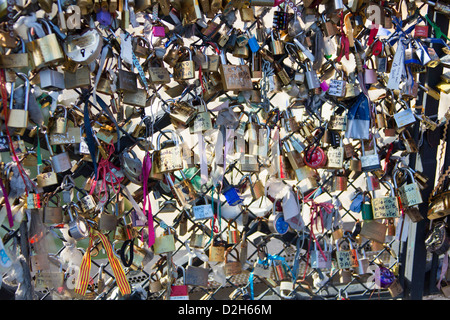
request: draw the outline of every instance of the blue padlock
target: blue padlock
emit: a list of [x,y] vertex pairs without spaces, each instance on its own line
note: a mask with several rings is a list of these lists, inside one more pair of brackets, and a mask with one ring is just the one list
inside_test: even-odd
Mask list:
[[226,179],[224,179],[223,184],[223,188],[222,193],[225,197],[227,202],[230,206],[235,206],[242,203],[243,201],[241,197],[239,195],[236,188],[230,185]]
[[256,53],[260,48],[260,46],[255,36],[253,36],[248,39],[248,45],[250,49],[253,53]]

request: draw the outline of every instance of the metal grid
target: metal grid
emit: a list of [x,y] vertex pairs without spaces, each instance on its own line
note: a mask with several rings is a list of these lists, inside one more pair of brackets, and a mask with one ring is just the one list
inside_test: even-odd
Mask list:
[[[279,289],[271,285],[264,279],[255,276],[255,299],[311,299],[315,298],[334,299],[344,295],[357,299],[370,299],[375,295],[380,298],[392,298],[385,290],[375,290],[365,282],[366,278],[351,274],[349,282],[342,282],[338,279],[342,273],[339,269],[332,269],[326,273],[329,278],[320,285],[312,286],[311,279],[316,276],[323,276],[325,272],[306,265],[308,240],[306,239],[299,258],[303,266],[300,270],[299,275],[304,271],[306,281],[297,281],[292,294],[288,297],[281,295]],[[248,296],[248,276],[257,257],[256,244],[249,239],[249,251],[247,262],[241,275],[228,277],[224,285],[211,280],[209,288],[190,287],[190,296],[205,299],[242,299],[243,294]],[[393,247],[396,241],[392,239],[384,244],[384,249],[377,251],[367,250],[367,256],[370,257],[371,263],[378,259],[383,261],[391,270],[397,268],[399,263]],[[275,239],[281,240],[282,245],[275,248],[273,254],[286,258],[289,265],[292,269],[295,244],[300,234],[293,233],[288,241],[274,234]],[[127,267],[126,271],[130,283],[142,286],[146,292],[151,279],[147,268],[136,270]],[[322,178],[318,187],[331,198],[348,196],[348,192],[341,191],[337,193],[333,193],[330,188],[334,170],[320,170]],[[345,229],[350,232],[355,221],[360,220],[359,214],[350,211],[348,206],[343,206],[339,211],[343,219],[347,220]],[[205,224],[197,222],[188,217],[191,232],[202,231],[207,237],[212,233],[210,228],[205,228]],[[175,236],[177,243],[177,250],[162,259],[166,261],[179,255],[184,255],[185,242],[179,236]],[[109,269],[107,260],[105,272],[112,282],[111,288],[103,294],[94,299],[108,299],[113,291],[117,291],[113,279],[113,274]],[[219,237],[227,231],[227,226],[239,218],[243,214],[242,210],[235,218],[229,219],[222,218],[222,227],[220,232],[213,235]],[[235,163],[228,167],[228,175],[242,176],[249,174],[241,172]],[[184,211],[177,207],[172,226],[176,229]],[[305,116],[302,121],[312,120],[316,123],[316,127],[323,127],[325,123],[310,114]],[[147,299],[161,299],[167,294],[164,290],[155,294],[148,293]],[[164,214],[154,209],[155,227],[159,226]],[[2,225],[9,235],[9,239],[5,241],[5,245],[18,234],[18,230],[10,230]],[[49,290],[43,290],[41,299],[47,299],[55,292],[53,288]],[[348,179],[348,189],[357,190],[356,180]],[[121,132],[129,139],[139,144],[128,132],[120,128]],[[360,242],[359,248],[370,247],[370,240]],[[160,194],[162,200],[175,200],[169,195]],[[331,236],[333,230],[328,229],[318,239],[325,236]],[[250,207],[254,200],[243,207],[252,215]],[[233,297],[221,292],[235,290]],[[93,259],[94,268],[100,268],[100,263]],[[273,102],[278,94],[274,93],[268,100]],[[262,118],[263,108],[255,111]],[[94,280],[98,277],[99,273],[95,271],[92,276]],[[359,152],[360,144],[356,144],[354,149]],[[200,168],[190,179],[200,174]],[[85,190],[77,188],[80,193],[86,194]],[[257,173],[251,173],[252,179],[257,177]],[[129,210],[124,216],[129,216],[133,210]],[[311,223],[307,222],[306,228],[311,228]],[[90,289],[95,290],[97,285],[93,284]],[[233,96],[225,95],[228,99],[233,100]],[[217,116],[211,111],[213,119]],[[222,201],[220,205],[224,206],[226,201]],[[276,108],[273,104],[269,104],[271,108]],[[348,161],[344,161],[344,165],[348,166]],[[303,210],[308,210],[304,203]],[[56,254],[60,253],[64,247],[62,247]],[[297,187],[299,182],[294,183]],[[240,180],[235,178],[229,180]],[[209,250],[207,245],[205,251]],[[389,258],[393,257],[394,262]],[[300,276],[299,280],[304,277]]]

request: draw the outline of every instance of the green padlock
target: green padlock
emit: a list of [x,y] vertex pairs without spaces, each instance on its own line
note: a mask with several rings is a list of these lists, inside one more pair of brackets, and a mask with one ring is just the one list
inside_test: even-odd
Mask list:
[[[364,192],[363,195],[363,202],[361,205],[361,211],[362,219],[365,220],[373,220],[373,211],[371,203],[372,198],[369,192]],[[366,201],[368,197],[368,199],[370,200]]]

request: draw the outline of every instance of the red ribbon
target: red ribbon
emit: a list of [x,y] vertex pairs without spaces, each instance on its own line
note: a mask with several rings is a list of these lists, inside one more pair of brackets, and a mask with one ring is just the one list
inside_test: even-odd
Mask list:
[[[307,255],[307,259],[306,263],[309,264],[310,254],[310,250],[311,244],[313,240],[317,243],[317,247],[325,260],[326,262],[327,259],[322,249],[315,236],[313,229],[314,219],[317,228],[318,219],[316,218],[320,218],[322,227],[322,233],[324,230],[323,221],[322,208],[326,213],[331,214],[334,209],[334,204],[325,202],[323,203],[318,203],[311,199],[304,199],[304,203],[310,203],[310,235],[308,248]],[[303,276],[303,281],[306,277],[306,273],[307,269],[306,267]]]
[[[103,198],[100,196],[102,193],[107,194],[107,184],[110,184],[114,186],[117,185],[117,189],[113,188],[114,192],[117,194],[120,190],[120,183],[124,178],[119,178],[115,175],[111,169],[112,168],[119,169],[113,165],[109,160],[109,159],[115,150],[113,143],[108,145],[108,155],[107,159],[102,158],[98,164],[97,173],[97,179],[94,179],[91,187],[90,194],[91,196],[94,192],[99,178],[103,177],[99,192],[99,198]],[[108,174],[111,181],[107,181]]]
[[349,40],[344,31],[344,16],[343,12],[341,12],[340,23],[341,29],[341,33],[340,44],[341,44],[339,56],[336,58],[336,62],[340,62],[344,54],[345,54],[346,59],[349,60],[349,51],[350,45]]

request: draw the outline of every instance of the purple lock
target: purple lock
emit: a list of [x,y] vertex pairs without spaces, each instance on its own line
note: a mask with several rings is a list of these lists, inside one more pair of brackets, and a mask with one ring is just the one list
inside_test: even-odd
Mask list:
[[104,9],[102,9],[96,13],[96,18],[99,23],[103,26],[106,27],[111,25],[112,17],[110,12]]
[[165,28],[162,26],[153,26],[153,35],[156,37],[165,37]]

